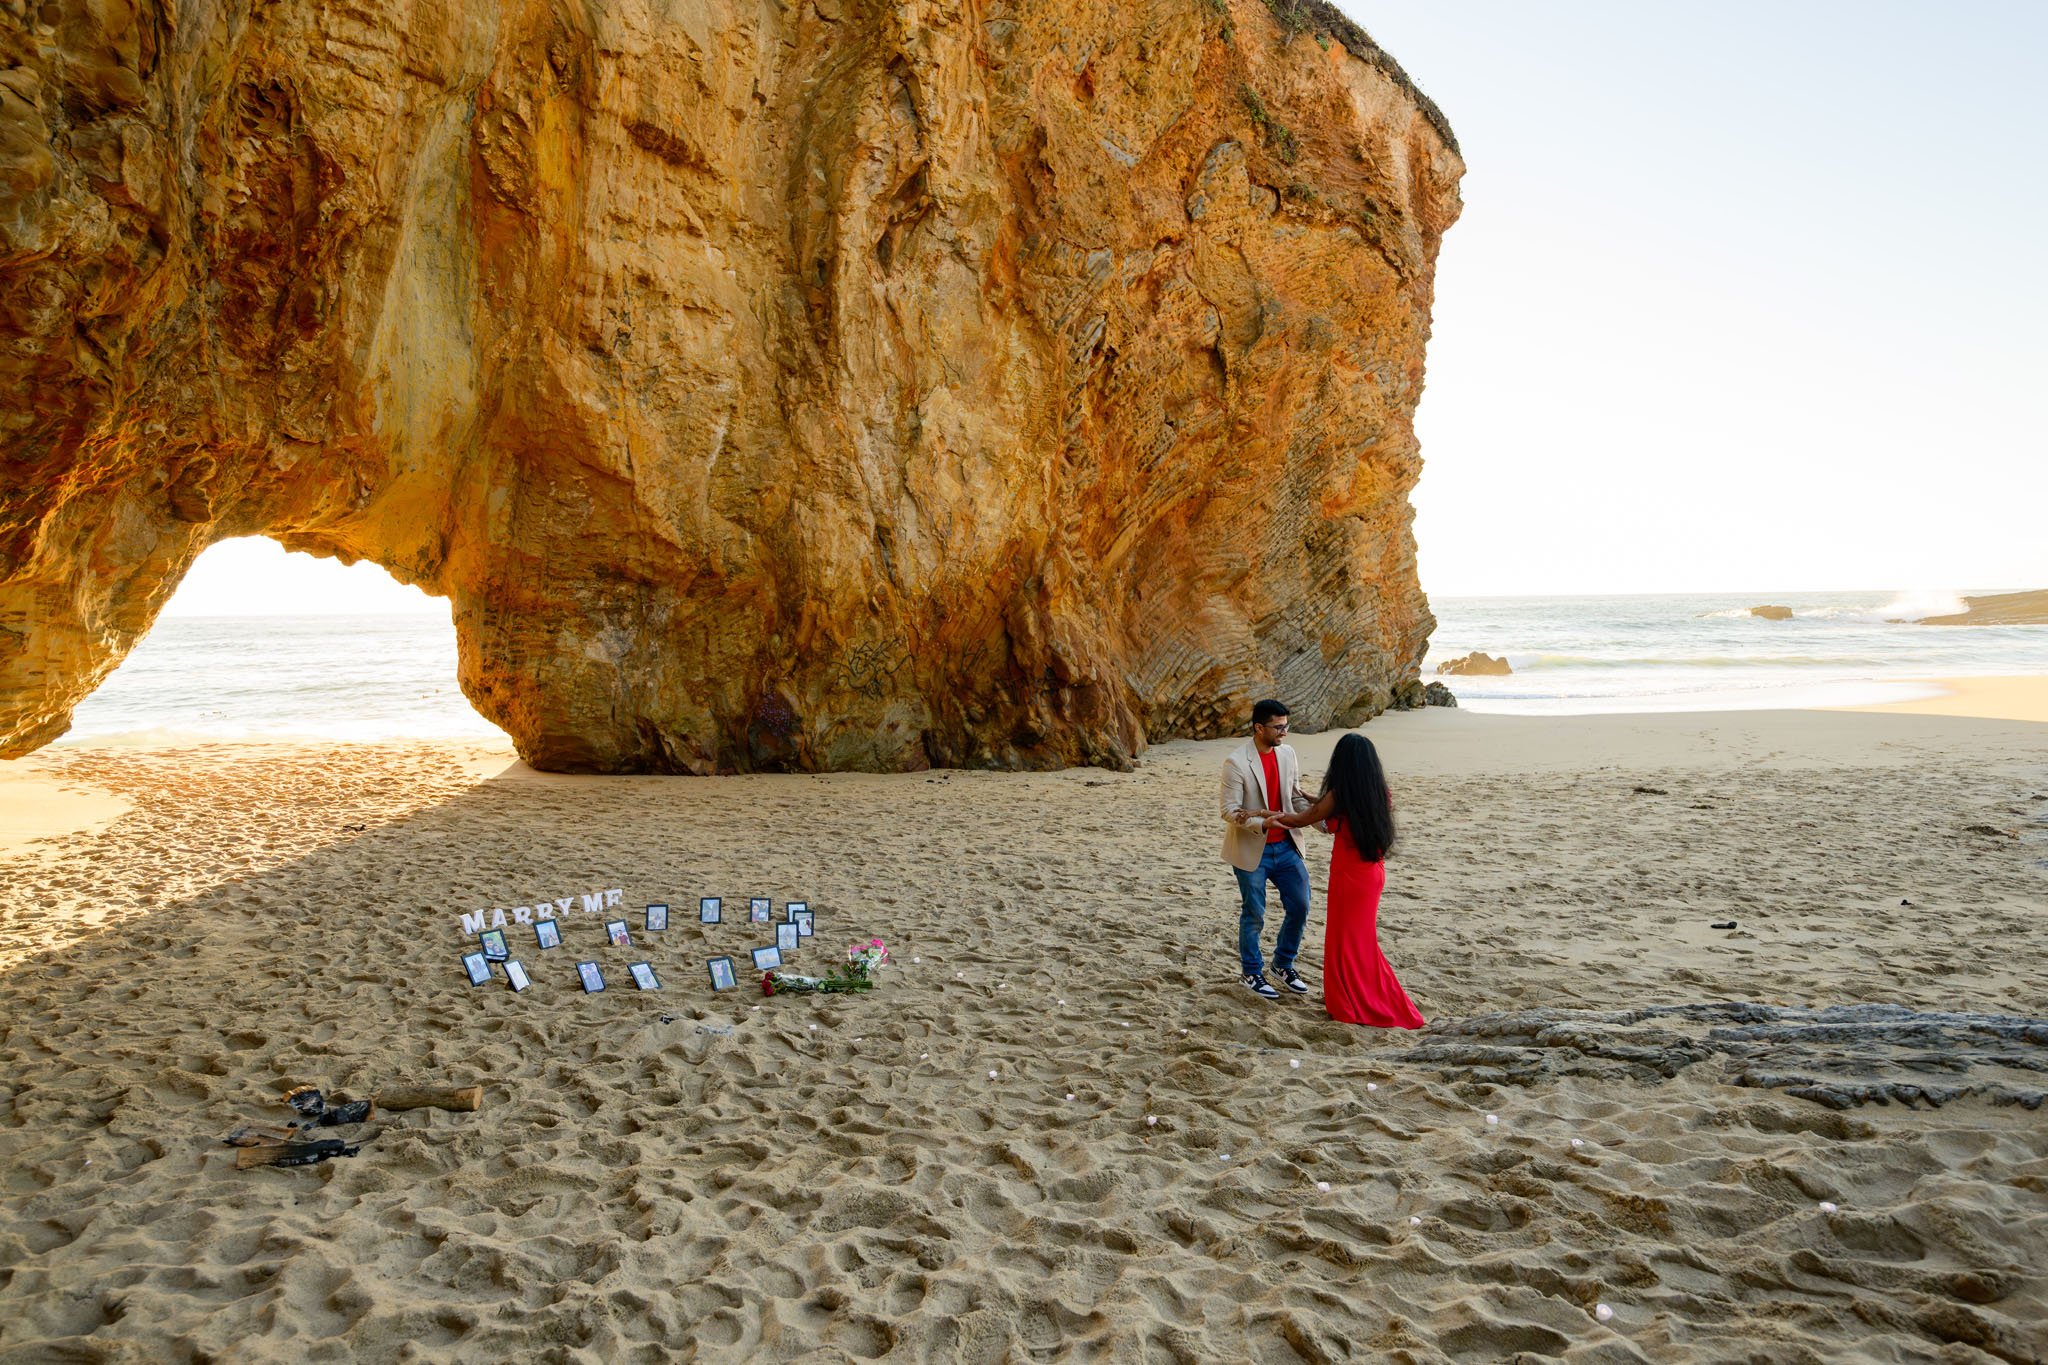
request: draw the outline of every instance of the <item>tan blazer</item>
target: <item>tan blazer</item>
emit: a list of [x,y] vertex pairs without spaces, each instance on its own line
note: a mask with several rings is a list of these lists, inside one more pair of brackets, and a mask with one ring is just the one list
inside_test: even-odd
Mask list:
[[[1253,741],[1248,740],[1224,762],[1219,802],[1223,826],[1223,858],[1233,866],[1249,872],[1259,868],[1266,842],[1266,832],[1232,818],[1239,811],[1269,809],[1265,788],[1263,766]],[[1275,748],[1283,804],[1276,808],[1291,815],[1308,809],[1313,803],[1299,788],[1299,763],[1293,748],[1283,743]],[[1304,851],[1300,830],[1288,830],[1298,851]]]

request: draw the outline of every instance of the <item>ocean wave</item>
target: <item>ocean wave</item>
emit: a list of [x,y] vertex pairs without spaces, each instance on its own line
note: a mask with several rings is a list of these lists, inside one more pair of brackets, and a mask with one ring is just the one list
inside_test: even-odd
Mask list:
[[[1927,617],[1962,613],[1968,606],[1960,594],[1946,590],[1897,591],[1889,602],[1876,606],[1823,605],[1793,610],[1793,620],[1842,622],[1857,624],[1889,624],[1917,622]],[[1733,619],[1754,620],[1767,625],[1781,624],[1755,615],[1751,607],[1735,607],[1704,612],[1699,619]]]
[[1584,671],[1631,670],[1641,668],[1755,669],[1808,668],[1870,668],[1882,666],[1887,661],[1870,655],[1777,655],[1755,654],[1728,656],[1667,656],[1624,654],[1597,656],[1562,654],[1509,657],[1514,672],[1579,670]]

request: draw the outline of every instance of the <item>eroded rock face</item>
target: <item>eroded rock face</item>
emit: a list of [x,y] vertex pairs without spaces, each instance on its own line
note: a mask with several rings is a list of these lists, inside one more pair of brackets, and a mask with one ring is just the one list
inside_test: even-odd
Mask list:
[[1481,651],[1475,651],[1465,656],[1440,663],[1435,671],[1440,676],[1510,676],[1513,670],[1506,656],[1491,656]]
[[1123,763],[1150,738],[1235,729],[1257,695],[1286,697],[1301,729],[1363,720],[1416,672],[1433,622],[1416,577],[1409,504],[1433,265],[1463,167],[1440,116],[1357,31],[1296,32],[1245,0],[867,6],[842,0],[541,3],[88,0],[0,13],[0,653],[0,753],[46,743],[145,630],[197,553],[220,538],[264,532],[292,548],[374,562],[454,604],[464,690],[537,767],[610,771]]

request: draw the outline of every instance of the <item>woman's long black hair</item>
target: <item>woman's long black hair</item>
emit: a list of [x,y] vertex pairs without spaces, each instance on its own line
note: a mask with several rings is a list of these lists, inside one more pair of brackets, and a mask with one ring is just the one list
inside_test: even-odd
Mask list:
[[1363,861],[1372,862],[1383,859],[1396,839],[1390,796],[1381,762],[1371,741],[1354,732],[1340,737],[1334,749],[1322,786],[1323,794],[1334,795],[1334,815],[1343,820],[1343,837],[1351,837]]

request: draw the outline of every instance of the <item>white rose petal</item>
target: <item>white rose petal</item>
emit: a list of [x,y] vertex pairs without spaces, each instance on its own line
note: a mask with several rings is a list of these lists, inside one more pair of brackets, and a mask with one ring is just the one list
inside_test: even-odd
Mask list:
[[1328,1192],[1331,1187],[1329,1182],[1325,1181],[1318,1181],[1316,1187],[1321,1192]]
[[1571,1138],[1570,1143],[1572,1148],[1577,1149],[1583,1146],[1582,1140],[1578,1138]]
[[1497,1126],[1499,1122],[1498,1115],[1489,1113],[1485,1117],[1485,1121],[1488,1126]]
[[1067,1093],[1065,1097],[1067,1101],[1071,1102],[1076,1099],[1076,1095],[1072,1093]]
[[1366,1088],[1368,1092],[1375,1092],[1378,1088],[1376,1083],[1367,1082]]
[[914,956],[911,960],[913,964],[917,964],[921,963],[921,957]]
[[1146,1115],[1145,1122],[1147,1126],[1155,1126],[1157,1121],[1156,1115]]
[[1302,1063],[1297,1059],[1291,1059],[1289,1063],[1290,1069],[1299,1069]]
[[1595,1306],[1595,1318],[1602,1322],[1609,1321],[1613,1316],[1613,1311],[1611,1307],[1603,1302]]
[[1838,1211],[1838,1207],[1835,1203],[1827,1201],[1822,1201],[1819,1205],[1820,1212],[1829,1213],[1834,1213]]
[[998,1079],[999,1074],[997,1070],[991,1070],[986,1074],[990,1080]]
[[1224,1162],[1229,1162],[1232,1158],[1230,1153],[1223,1153],[1219,1155],[1219,1159]]
[[1420,1226],[1422,1221],[1419,1216],[1410,1216],[1409,1223],[1413,1226]]

